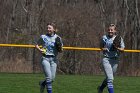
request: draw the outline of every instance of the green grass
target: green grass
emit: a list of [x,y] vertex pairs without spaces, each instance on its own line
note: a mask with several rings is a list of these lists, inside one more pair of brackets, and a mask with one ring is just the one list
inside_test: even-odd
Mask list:
[[[55,82],[53,84],[53,93],[97,93],[97,87],[101,82],[104,78],[104,76],[90,76],[72,75],[57,75],[56,78]],[[0,73],[0,93],[39,93],[39,87],[38,83],[39,81],[44,79],[44,75],[42,74],[12,74]],[[140,77],[122,77],[116,76],[114,82],[115,93],[140,93]],[[104,92],[104,93],[108,93],[106,88]],[[47,93],[46,90],[45,93]]]

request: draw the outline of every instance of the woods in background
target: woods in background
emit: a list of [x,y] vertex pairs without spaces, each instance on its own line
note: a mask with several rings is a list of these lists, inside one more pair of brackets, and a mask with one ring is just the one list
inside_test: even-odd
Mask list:
[[[34,40],[35,42],[41,34],[45,33],[46,27],[46,23],[52,21],[56,23],[59,29],[58,34],[62,37],[64,42],[64,46],[83,47],[99,47],[99,40],[101,36],[105,33],[107,26],[111,23],[116,24],[120,35],[124,38],[126,49],[140,49],[140,20],[139,16],[140,8],[140,0],[0,0],[0,34],[1,40],[0,38],[0,43],[21,44],[34,44]],[[59,73],[70,74],[99,74],[102,72],[100,68],[101,55],[99,51],[90,51],[64,50],[64,53],[60,57],[60,61],[58,69]],[[39,53],[35,50],[30,48],[0,47],[0,53],[1,51],[0,60],[0,72],[40,72],[40,62],[39,64],[40,59],[38,59]],[[140,76],[140,70],[139,68],[140,64],[139,59],[140,61],[140,53],[128,53],[124,52],[121,57],[121,62],[119,67],[118,74],[123,75],[127,75]]]

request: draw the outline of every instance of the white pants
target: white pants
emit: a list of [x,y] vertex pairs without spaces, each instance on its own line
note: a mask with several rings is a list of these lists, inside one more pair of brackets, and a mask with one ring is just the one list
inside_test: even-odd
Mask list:
[[106,76],[107,81],[108,80],[112,80],[113,82],[114,78],[114,75],[117,70],[118,65],[119,61],[118,59],[117,59],[103,58],[102,63],[103,69]]
[[57,64],[57,59],[54,57],[42,57],[42,61],[41,62],[42,66],[46,79],[50,79],[48,80],[53,81],[55,79]]

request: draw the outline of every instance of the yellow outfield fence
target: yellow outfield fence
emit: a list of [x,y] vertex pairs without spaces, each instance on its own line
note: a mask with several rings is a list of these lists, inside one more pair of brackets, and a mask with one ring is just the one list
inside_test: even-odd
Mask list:
[[[18,47],[31,48],[35,48],[35,45],[31,45],[19,44],[20,45],[16,44],[0,44],[0,47]],[[102,49],[98,48],[88,48],[74,47],[63,47],[63,49],[72,50],[85,50],[96,51],[100,51]],[[140,52],[140,50],[131,50],[125,49],[124,52]]]

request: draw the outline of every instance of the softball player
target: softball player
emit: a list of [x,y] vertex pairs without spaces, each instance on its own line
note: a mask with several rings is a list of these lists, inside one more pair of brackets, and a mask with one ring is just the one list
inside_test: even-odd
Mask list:
[[[49,23],[47,26],[47,34],[45,35],[41,35],[41,36],[36,45],[35,45],[36,47],[42,54],[41,64],[45,75],[45,79],[44,81],[40,81],[40,92],[43,93],[44,91],[45,85],[47,89],[47,91],[48,93],[52,93],[52,82],[55,78],[56,70],[58,61],[57,58],[58,52],[61,52],[62,51],[62,47],[63,45],[61,37],[60,37],[55,33],[56,31],[56,27],[54,23]],[[56,38],[59,38],[59,42],[56,42]],[[41,44],[42,48],[38,46],[40,46]]]
[[[108,90],[109,93],[114,93],[113,82],[114,77],[114,73],[116,72],[118,66],[119,60],[120,51],[123,51],[125,46],[124,47],[124,42],[122,38],[120,38],[121,40],[120,39],[121,43],[120,41],[120,47],[116,47],[117,46],[113,45],[113,41],[117,35],[116,34],[117,30],[116,32],[116,26],[113,24],[112,23],[109,27],[108,32],[108,34],[103,36],[101,42],[101,49],[103,52],[103,58],[101,64],[102,62],[103,69],[106,77],[100,86],[98,86],[98,93],[103,93],[103,89],[107,86]],[[116,49],[112,49],[113,47],[114,46],[115,46],[114,48]]]

